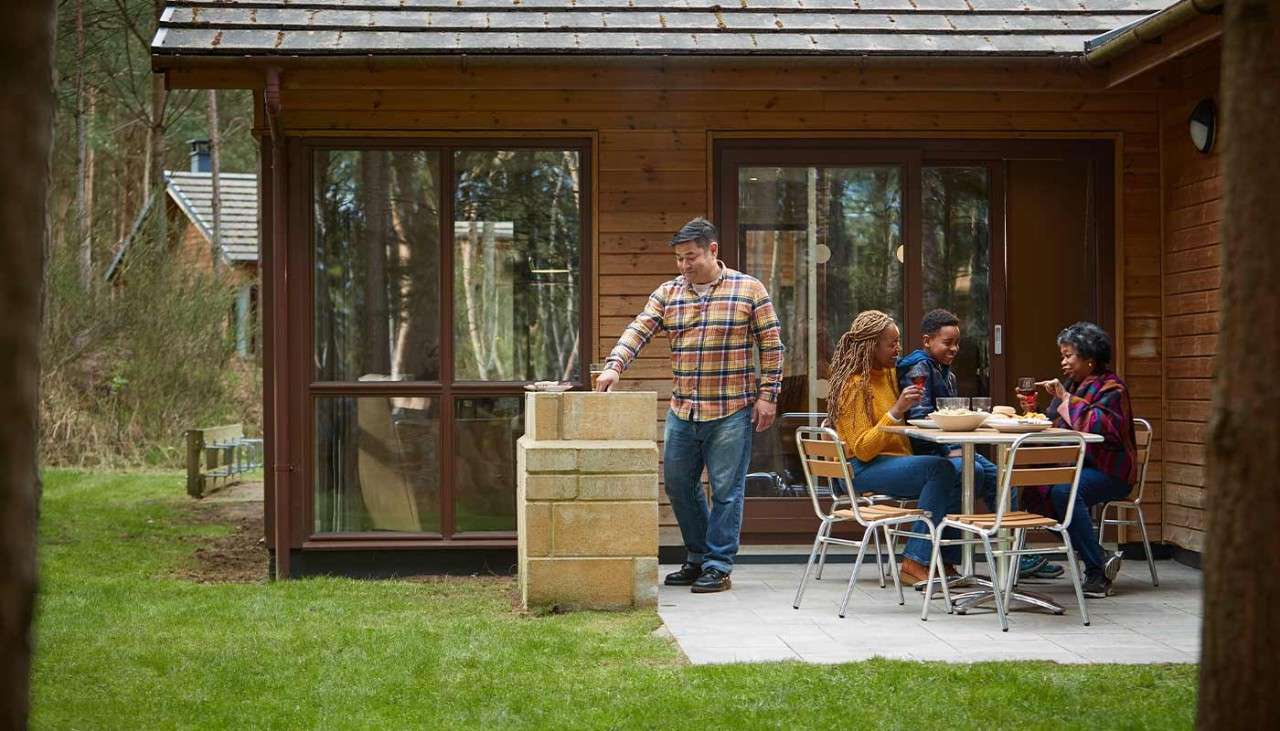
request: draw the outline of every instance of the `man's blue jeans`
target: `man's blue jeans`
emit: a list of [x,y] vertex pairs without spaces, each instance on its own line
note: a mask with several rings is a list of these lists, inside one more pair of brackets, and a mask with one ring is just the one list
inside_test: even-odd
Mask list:
[[[730,573],[739,547],[746,477],[751,451],[753,426],[751,420],[752,409],[748,407],[721,419],[703,422],[685,421],[668,411],[664,432],[664,470],[665,488],[687,549],[687,562],[702,565],[704,570],[714,568]],[[711,505],[709,509],[700,478],[705,466],[711,487]]]
[[[880,455],[866,464],[856,459],[851,460],[855,486],[858,492],[871,492],[890,495],[897,498],[916,500],[919,508],[928,512],[935,525],[941,522],[946,515],[960,512],[961,501],[959,471],[948,459],[940,456],[906,456]],[[907,543],[903,554],[919,563],[928,566],[931,559],[932,543],[927,539],[912,538]],[[958,563],[960,556],[959,547],[952,546],[942,549],[942,558],[945,563]],[[928,526],[922,521],[914,525],[917,532],[928,533]]]
[[[1073,548],[1085,565],[1086,570],[1101,570],[1104,565],[1103,553],[1092,524],[1088,509],[1099,502],[1106,502],[1127,498],[1132,488],[1128,483],[1092,467],[1082,467],[1077,497],[1074,505],[1070,524],[1067,531]],[[1070,492],[1070,485],[1063,484],[1050,487],[1050,494],[1058,520],[1064,520]]]

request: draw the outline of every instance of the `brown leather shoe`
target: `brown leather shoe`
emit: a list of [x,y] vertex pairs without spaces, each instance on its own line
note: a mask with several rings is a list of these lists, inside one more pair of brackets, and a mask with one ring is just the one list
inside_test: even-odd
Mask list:
[[911,558],[904,557],[900,564],[900,576],[903,583],[914,584],[927,581],[929,576],[929,572],[928,567]]

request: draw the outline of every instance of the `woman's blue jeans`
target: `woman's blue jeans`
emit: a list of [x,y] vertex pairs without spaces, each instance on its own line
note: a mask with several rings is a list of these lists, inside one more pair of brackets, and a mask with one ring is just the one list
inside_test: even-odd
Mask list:
[[[665,488],[686,546],[688,562],[730,573],[739,547],[745,488],[745,480],[751,453],[753,426],[751,422],[752,408],[748,407],[718,420],[701,422],[682,420],[669,411],[666,418],[664,432],[664,472]],[[708,474],[711,488],[711,505],[709,509],[701,481],[704,466]]]
[[[1088,510],[1097,503],[1123,499],[1128,496],[1132,488],[1128,483],[1092,467],[1082,467],[1077,497],[1072,512],[1071,522],[1067,530],[1073,548],[1079,555],[1087,570],[1101,570],[1104,565],[1103,551],[1095,533]],[[1070,485],[1063,484],[1050,487],[1050,494],[1058,520],[1065,519],[1067,504],[1070,494]]]
[[[935,525],[940,523],[947,514],[959,513],[961,505],[959,470],[946,458],[939,456],[904,456],[880,455],[866,464],[854,458],[851,462],[857,491],[880,493],[903,499],[916,500],[919,508],[928,512]],[[930,540],[914,538],[907,542],[904,554],[917,562],[927,566],[931,559],[932,544]],[[960,558],[959,546],[949,546],[942,550],[943,563],[957,563]],[[916,532],[928,533],[928,526],[922,520],[915,525]]]

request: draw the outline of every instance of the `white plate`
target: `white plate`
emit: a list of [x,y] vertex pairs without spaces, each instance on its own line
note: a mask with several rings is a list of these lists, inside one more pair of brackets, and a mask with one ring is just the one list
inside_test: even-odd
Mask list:
[[996,419],[991,419],[986,422],[986,426],[991,427],[1000,432],[1007,433],[1031,433],[1043,431],[1052,427],[1052,422],[1048,421],[1027,421]]
[[939,429],[940,427],[933,421],[929,419],[909,419],[908,423],[913,426],[924,429]]

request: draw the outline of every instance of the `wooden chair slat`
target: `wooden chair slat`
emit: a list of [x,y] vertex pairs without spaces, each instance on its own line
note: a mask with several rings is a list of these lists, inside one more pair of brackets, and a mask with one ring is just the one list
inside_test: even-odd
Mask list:
[[1014,457],[1015,467],[1042,465],[1049,465],[1074,464],[1079,456],[1079,448],[1075,446],[1055,446],[1053,447],[1022,447],[1017,450]]
[[840,458],[838,446],[835,442],[823,440],[818,440],[802,439],[801,444],[805,456],[814,457],[821,457],[834,460]]
[[1146,447],[1150,445],[1154,436],[1151,431],[1140,427],[1135,429],[1136,443],[1139,448]]
[[809,471],[815,477],[838,478],[847,478],[846,471],[846,466],[838,462],[807,459],[806,464]]
[[1068,468],[1061,467],[1057,468],[1015,468],[1010,478],[1010,484],[1015,487],[1068,484],[1074,480],[1076,472],[1074,467]]

